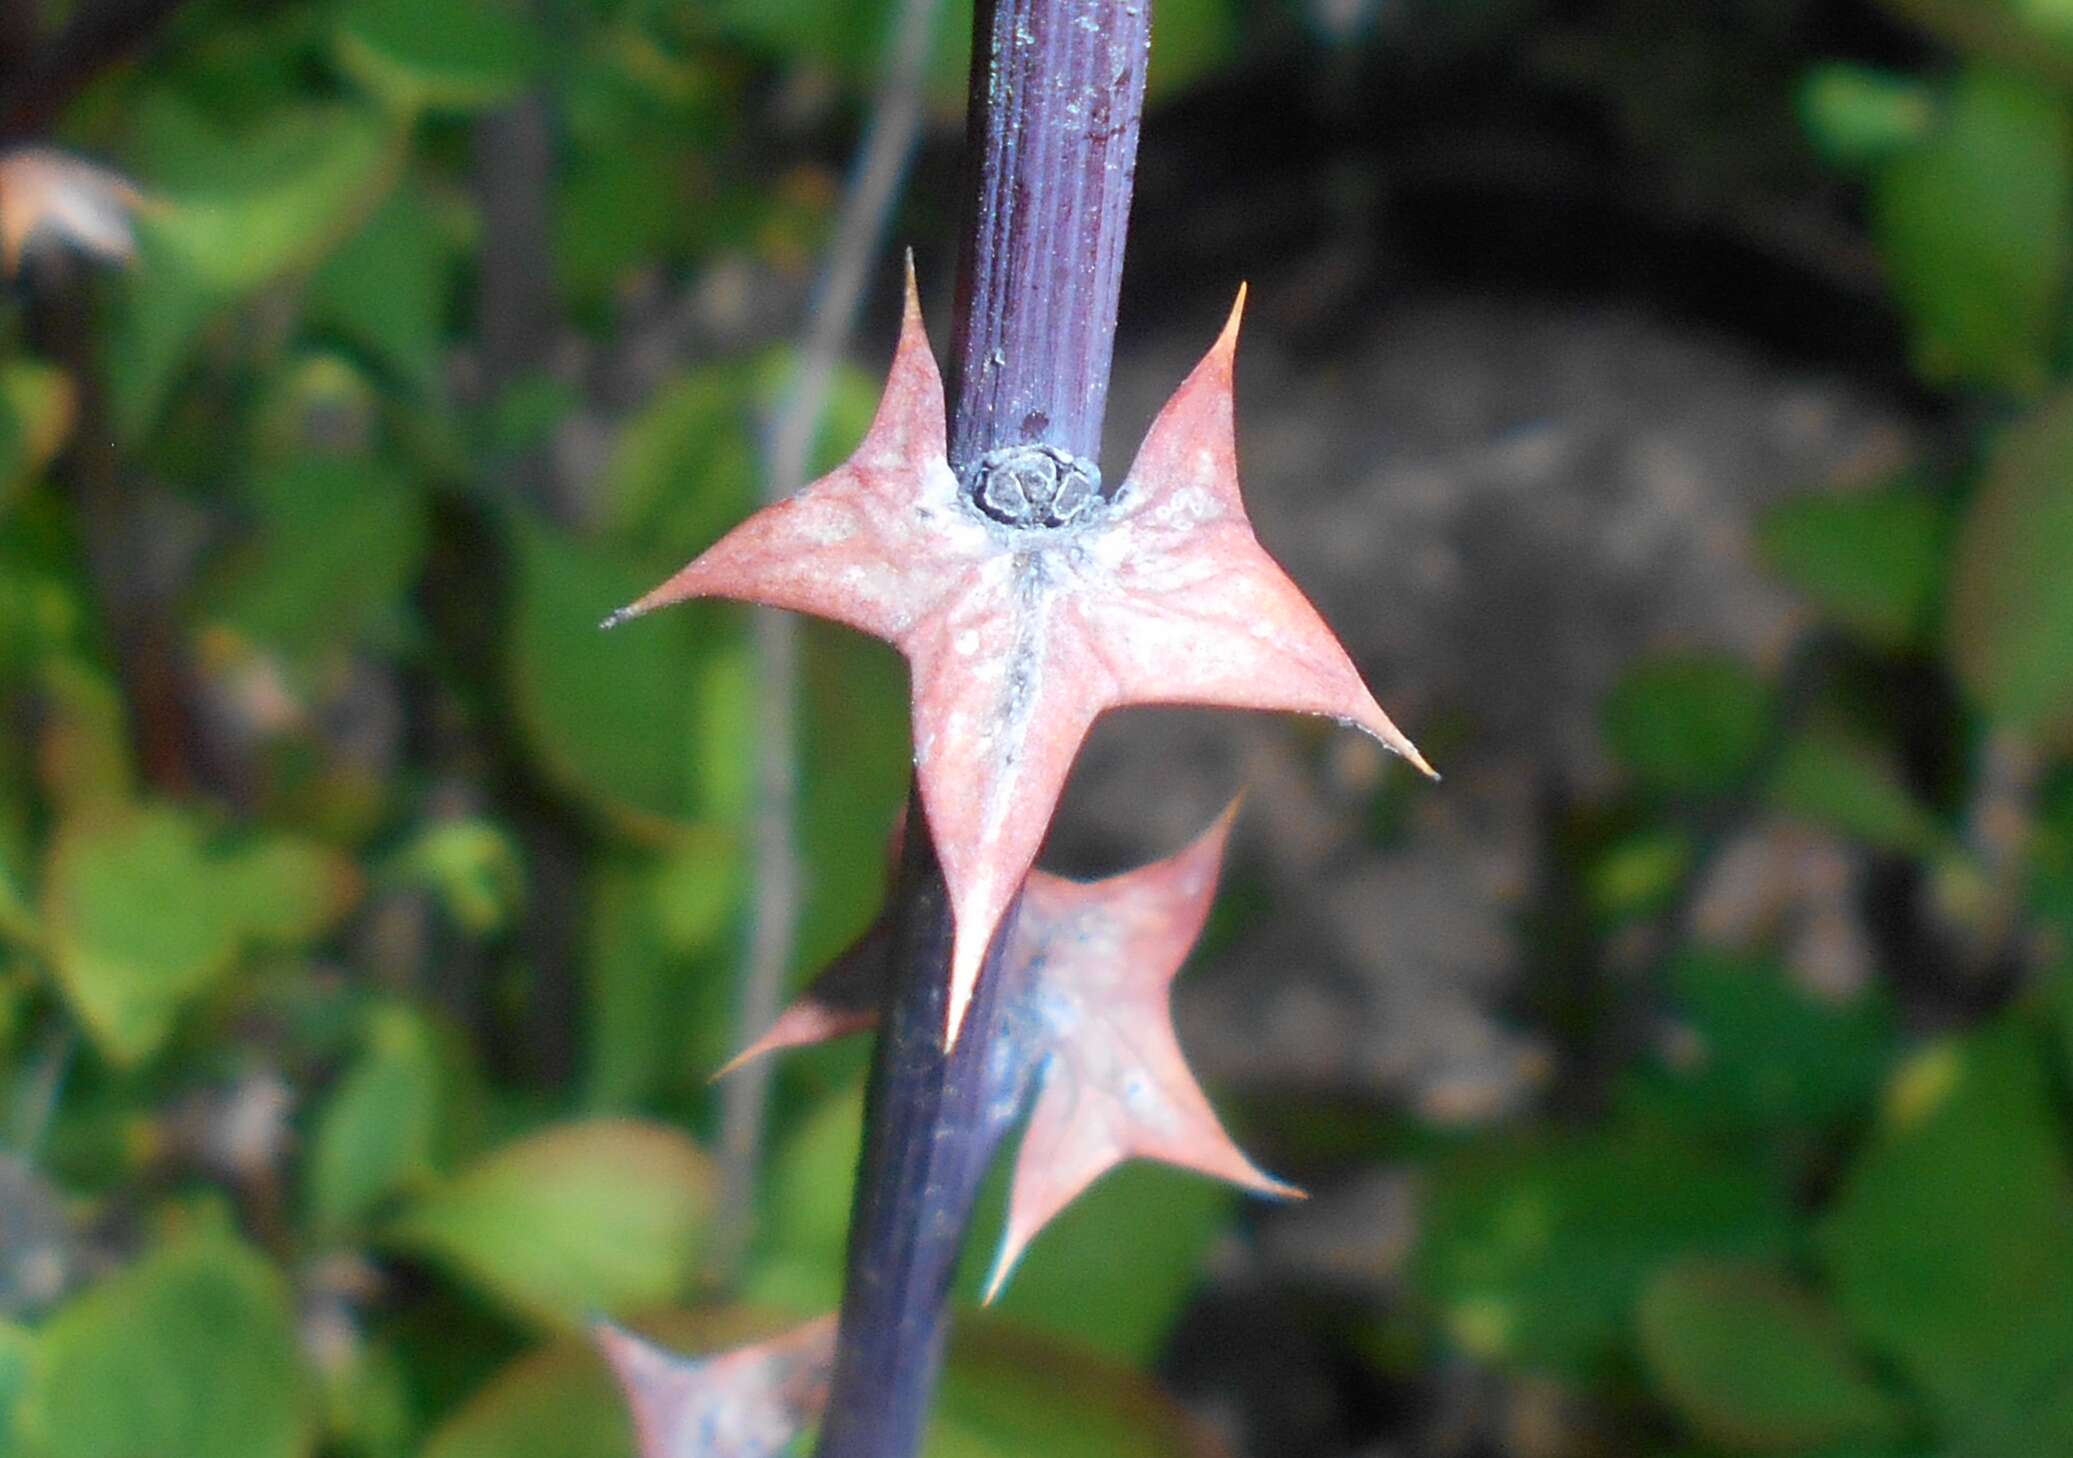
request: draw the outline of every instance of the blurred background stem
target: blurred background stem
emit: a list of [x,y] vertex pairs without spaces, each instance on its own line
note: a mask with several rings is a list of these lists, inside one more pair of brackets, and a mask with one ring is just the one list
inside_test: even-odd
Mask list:
[[[890,36],[871,118],[836,218],[832,248],[808,312],[794,378],[771,424],[765,500],[782,500],[806,484],[839,364],[851,337],[886,227],[920,129],[925,75],[941,0],[902,0]],[[795,947],[800,890],[799,858],[794,838],[799,796],[796,782],[798,625],[791,614],[763,608],[753,615],[754,659],[756,664],[757,790],[751,928],[733,1047],[746,1047],[774,1022]],[[736,1072],[723,1086],[721,1147],[722,1185],[714,1239],[714,1274],[726,1285],[737,1279],[753,1227],[755,1176],[763,1141],[772,1062],[758,1059]]]
[[[983,0],[976,10],[967,125],[967,178],[951,362],[950,465],[958,472],[992,448],[1040,440],[1092,459],[1098,447],[1110,373],[1120,274],[1143,104],[1151,9],[1147,0]],[[1004,919],[954,1051],[941,1050],[953,933],[947,893],[918,797],[911,801],[905,850],[894,893],[893,980],[873,1057],[834,1376],[819,1458],[904,1458],[917,1450],[941,1360],[947,1298],[977,1190],[1008,1119],[987,1103],[989,1051],[997,1035],[995,963],[1015,917]]]

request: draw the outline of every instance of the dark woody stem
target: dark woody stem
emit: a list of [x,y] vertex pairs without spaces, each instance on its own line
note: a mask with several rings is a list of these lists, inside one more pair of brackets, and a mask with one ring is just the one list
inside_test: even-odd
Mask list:
[[890,957],[899,974],[887,990],[867,1091],[859,1178],[849,1233],[849,1255],[829,1400],[817,1458],[910,1458],[918,1449],[941,1360],[949,1292],[979,1184],[1016,1111],[1013,1091],[987,1075],[997,1040],[999,938],[967,1010],[964,1032],[948,1056],[943,1049],[952,937],[949,897],[916,795],[909,802],[909,828],[895,886]]
[[1098,454],[1110,373],[1126,231],[1142,114],[1152,0],[981,0],[976,18],[967,129],[967,185],[950,362],[953,377],[949,461],[959,471],[992,449],[1032,443],[1052,445],[1090,463]]
[[[961,473],[991,450],[1039,442],[1091,463],[1098,448],[1110,371],[1122,257],[1144,91],[1151,0],[979,0],[975,23],[968,139],[968,188],[951,357],[950,464]],[[917,1452],[941,1363],[949,1291],[980,1182],[1015,1114],[1020,1090],[999,1071],[1015,1061],[999,1022],[997,962],[1016,913],[1011,909],[995,939],[954,1051],[942,1050],[953,930],[948,893],[918,796],[910,798],[906,844],[893,891],[893,967],[872,1065],[834,1373],[817,1458],[910,1458]]]

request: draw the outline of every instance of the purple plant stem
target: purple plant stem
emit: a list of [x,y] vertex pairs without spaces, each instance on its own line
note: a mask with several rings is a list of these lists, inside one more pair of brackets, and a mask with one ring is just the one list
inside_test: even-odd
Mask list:
[[[968,132],[968,195],[953,328],[950,463],[957,470],[1000,446],[1041,442],[1093,461],[1098,447],[1110,373],[1123,248],[1143,101],[1151,0],[980,0],[976,12]],[[1016,913],[1002,920],[954,1051],[942,1051],[953,927],[947,890],[918,796],[912,796],[904,854],[893,892],[893,978],[873,1055],[834,1372],[817,1458],[910,1458],[917,1452],[941,1365],[949,1292],[981,1179],[1019,1109],[1025,1080],[999,1019],[997,963]]]
[[[952,937],[951,907],[934,847],[927,834],[909,832],[897,877],[890,956],[901,974],[888,988],[867,1091],[859,1179],[849,1235],[849,1258],[828,1407],[817,1458],[910,1458],[918,1449],[942,1357],[948,1295],[978,1189],[994,1153],[1018,1112],[1019,1090],[996,1074],[1008,1047],[997,1033],[998,938],[967,1012],[966,1031],[950,1054],[942,1049]],[[910,801],[910,827],[922,825],[918,795]]]
[[967,189],[951,354],[954,380],[949,457],[955,469],[1000,446],[1041,442],[1093,462],[1098,453],[1111,367],[1117,305],[1144,95],[1152,0],[982,0],[976,18],[967,128]]

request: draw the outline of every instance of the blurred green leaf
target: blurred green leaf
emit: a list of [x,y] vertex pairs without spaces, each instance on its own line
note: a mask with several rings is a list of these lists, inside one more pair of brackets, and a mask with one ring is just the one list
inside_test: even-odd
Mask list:
[[1674,794],[1707,794],[1729,789],[1750,768],[1760,750],[1773,713],[1770,690],[1742,664],[1724,657],[1688,656],[1646,660],[1628,669],[1609,695],[1603,713],[1604,732],[1612,754],[1648,789]]
[[486,446],[494,453],[520,454],[550,447],[556,430],[585,404],[584,392],[573,383],[537,371],[519,375],[501,390],[482,415]]
[[[631,1423],[619,1394],[591,1347],[572,1341],[560,1341],[524,1356],[501,1371],[434,1429],[421,1449],[421,1458],[635,1458]],[[682,1332],[687,1323],[669,1323],[671,1331]]]
[[912,772],[906,673],[902,660],[890,648],[828,624],[809,622],[803,628],[800,721],[800,802],[795,834],[807,869],[798,938],[802,966],[816,967],[835,956],[874,919],[882,905],[888,880],[886,857],[889,834],[907,794]]
[[936,1458],[968,1454],[1004,1458],[1041,1453],[1046,1458],[1218,1458],[1224,1450],[1142,1374],[1071,1345],[1060,1343],[998,1318],[980,1317],[961,1321],[952,1335],[941,1400],[924,1451]]
[[10,359],[0,363],[0,507],[4,507],[15,491],[44,469],[66,444],[74,417],[74,394],[68,375],[58,366],[30,360]]
[[[380,1328],[381,1342],[394,1352],[406,1381],[413,1411],[426,1430],[462,1404],[532,1345],[536,1333],[514,1325],[504,1311],[475,1298],[471,1291],[433,1280],[419,1284],[411,1301],[399,1304]],[[419,1454],[423,1441],[411,1444],[410,1453]]]
[[427,539],[425,502],[394,469],[364,458],[316,456],[288,463],[256,475],[246,490],[258,527],[224,566],[210,599],[216,618],[252,640],[290,652],[311,653],[327,645],[350,646],[385,613],[396,611],[422,563]]
[[1621,923],[1656,913],[1673,896],[1690,868],[1693,855],[1692,837],[1681,826],[1652,827],[1624,836],[1610,845],[1591,863],[1586,876],[1586,888],[1593,910],[1608,922]]
[[672,952],[691,955],[707,949],[740,905],[744,870],[740,846],[732,836],[710,835],[689,838],[656,864],[652,887],[658,930]]
[[691,813],[695,797],[694,751],[690,741],[698,671],[739,629],[716,620],[713,607],[675,608],[601,634],[597,625],[606,614],[654,586],[653,574],[636,568],[604,549],[522,521],[514,533],[519,583],[510,664],[515,711],[548,770],[595,806],[635,822],[673,819]]
[[1778,1271],[1761,1265],[1692,1261],[1667,1266],[1651,1279],[1639,1300],[1638,1321],[1642,1356],[1656,1384],[1695,1431],[1736,1451],[1797,1450],[1851,1438],[1890,1436],[1901,1423],[1896,1404],[1878,1385],[1852,1350],[1837,1314]]
[[[2073,945],[2073,766],[2067,766],[2047,778],[2038,795],[2036,825],[2030,848],[2030,875],[2025,901],[2033,914]],[[2066,963],[2060,981],[2067,999],[2064,1005],[2069,1054],[2073,1054],[2073,963]],[[2073,1074],[2073,1063],[2068,1064],[2069,1074]]]
[[1883,161],[1927,137],[1934,123],[1937,109],[1934,90],[1920,78],[1852,63],[1828,63],[1811,70],[1800,90],[1800,111],[1806,130],[1823,157],[1834,166],[1852,169]]
[[0,859],[0,940],[23,945],[40,945],[44,934],[40,920],[24,894],[18,876]]
[[[1229,1225],[1239,1197],[1229,1187],[1193,1174],[1142,1161],[1114,1170],[1046,1227],[1015,1271],[996,1307],[1003,1317],[1134,1365],[1148,1365],[1156,1358],[1190,1296],[1203,1281],[1209,1248]],[[999,1229],[998,1215],[977,1225],[960,1286],[976,1298],[991,1266],[988,1236]],[[1001,1162],[1004,1170],[1012,1165],[1012,1135],[1009,1156]]]
[[122,287],[108,352],[113,410],[120,435],[133,440],[151,426],[202,329],[229,305],[288,272],[313,266],[381,199],[397,154],[393,132],[370,108],[330,102],[269,110],[264,123],[236,133],[216,129],[182,102],[152,94],[138,110],[139,170],[167,205],[138,220],[138,260]]
[[848,1208],[856,1174],[862,1127],[862,1088],[858,1087],[822,1100],[791,1132],[768,1163],[760,1195],[754,1257],[744,1281],[744,1297],[757,1304],[804,1313],[828,1308],[839,1300],[848,1227]]
[[1873,199],[1875,228],[1897,296],[1913,322],[1916,367],[1929,379],[2021,392],[2036,390],[2044,381],[2069,257],[2073,257],[2073,125],[2059,99],[2006,73],[1975,69],[1955,81],[1941,125],[1928,140],[1888,164],[1876,181]]
[[225,295],[199,278],[183,257],[147,232],[139,238],[139,261],[112,301],[107,353],[111,411],[120,439],[134,443],[152,427],[208,323],[225,307]]
[[734,68],[735,55],[706,43],[708,36],[689,37],[675,23],[680,13],[669,0],[640,0],[636,4],[613,6],[606,24],[590,35],[591,44],[579,53],[558,58],[559,99],[572,140],[583,154],[603,153],[628,144],[638,147],[663,132],[672,133],[675,147],[698,154],[719,148],[733,135],[731,107],[739,103],[744,76]]
[[2040,31],[2053,35],[2060,41],[2073,41],[2073,4],[2066,0],[2011,0],[2011,8]]
[[218,859],[215,870],[216,890],[245,938],[272,947],[298,947],[317,939],[333,928],[358,899],[363,886],[357,866],[345,856],[316,842],[288,836],[268,836]]
[[657,861],[608,860],[596,867],[592,883],[588,963],[589,1014],[586,1043],[584,1107],[597,1112],[634,1108],[671,1086],[700,1088],[730,1053],[736,990],[732,939],[720,935],[734,924],[743,885],[742,852],[734,838],[699,834]]
[[1233,0],[1161,0],[1156,16],[1147,75],[1147,100],[1149,106],[1180,92],[1229,63],[1239,53],[1239,29]]
[[249,465],[239,478],[237,496],[250,506],[265,505],[265,489],[253,486],[315,456],[380,470],[380,465],[361,456],[380,430],[380,413],[386,408],[389,387],[383,380],[339,350],[323,345],[299,349],[275,362],[258,377],[249,415]]
[[430,394],[439,388],[442,317],[450,295],[447,250],[429,204],[417,187],[407,185],[397,189],[382,208],[322,265],[311,281],[306,310],[313,325],[333,328],[366,350],[414,389]]
[[[706,365],[675,376],[622,425],[602,481],[609,531],[615,539],[685,559],[706,548],[753,510],[764,470],[753,432],[782,402],[796,375],[795,352],[777,347],[749,360]],[[856,446],[875,411],[882,382],[863,370],[845,367],[835,375],[814,457],[814,470],[832,469]]]
[[478,111],[510,99],[522,88],[542,58],[543,43],[519,13],[497,0],[347,0],[339,17],[336,44],[340,65],[393,109],[407,116],[430,110]]
[[473,936],[488,936],[503,929],[520,906],[524,892],[525,876],[519,848],[502,828],[487,819],[441,820],[427,827],[395,856],[388,866],[389,876],[434,890],[454,923]]
[[0,377],[0,513],[8,505],[29,474],[28,469],[27,432],[19,410],[4,385],[4,377]]
[[1426,1209],[1412,1272],[1456,1342],[1473,1354],[1571,1374],[1599,1369],[1627,1341],[1633,1309],[1643,1284],[1665,1263],[1692,1256],[1752,1257],[1769,1255],[1785,1245],[1792,1222],[1780,1189],[1754,1172],[1703,1151],[1682,1130],[1630,1127],[1589,1135],[1550,1135],[1472,1146],[1436,1160],[1425,1173]]
[[[716,0],[710,9],[724,33],[747,45],[792,62],[810,61],[832,69],[854,85],[863,85],[878,77],[893,24],[894,6],[890,0],[873,0],[860,4],[845,0],[796,0],[784,5],[761,4],[758,0]],[[972,0],[948,0],[939,7],[929,59],[927,89],[934,106],[945,111],[962,102],[966,86],[972,24]]]
[[687,559],[710,545],[752,509],[762,470],[751,435],[757,407],[755,370],[738,362],[697,368],[672,379],[622,425],[602,480],[602,494],[614,536]]
[[1895,1032],[1889,1006],[1876,991],[1862,992],[1846,1003],[1830,1003],[1795,985],[1775,963],[1689,949],[1674,958],[1667,972],[1673,1007],[1693,1035],[1694,1049],[1688,1060],[1636,1075],[1646,1106],[1676,1120],[1680,1128],[1737,1136],[1825,1130],[1857,1115],[1870,1103],[1892,1054]]
[[555,275],[565,295],[580,302],[607,297],[623,278],[679,250],[687,219],[711,209],[692,183],[697,172],[676,135],[644,136],[636,133],[615,145],[592,150],[566,166],[557,174],[553,221]]
[[2073,1453],[2073,1317],[2062,1308],[2042,1313],[2030,1332],[2034,1344],[2021,1353],[2021,1359],[1985,1373],[1985,1385],[1963,1412],[1952,1416],[1945,1425],[1948,1437],[1942,1458],[2031,1458],[2035,1455]]
[[235,905],[220,893],[218,874],[193,823],[176,809],[156,808],[77,819],[63,827],[49,851],[43,906],[53,958],[64,992],[102,1052],[116,1063],[133,1063],[151,1054],[166,1039],[181,1008],[229,973],[238,953],[242,930]]
[[[1943,1453],[1905,1444],[1897,1445],[1875,1442],[1845,1442],[1837,1445],[1825,1445],[1817,1449],[1797,1451],[1791,1458],[1948,1458]],[[1724,1450],[1711,1444],[1702,1447],[1682,1448],[1655,1454],[1655,1458],[1724,1458]]]
[[2008,430],[1995,448],[1986,477],[1965,515],[1952,569],[1948,652],[1959,678],[1994,718],[2019,726],[2040,727],[2073,721],[2073,573],[2065,569],[2073,550],[2073,391],[2055,396]]
[[[167,207],[139,217],[140,236],[178,259],[193,277],[226,297],[249,291],[289,271],[311,266],[341,241],[348,226],[380,202],[396,152],[394,130],[372,109],[341,102],[272,110],[262,126],[239,132],[218,131],[199,118],[158,109],[149,115],[151,166]],[[138,288],[153,287],[147,260],[138,275]]]
[[491,1153],[414,1200],[384,1232],[385,1242],[426,1255],[534,1318],[554,1325],[664,1302],[680,1293],[693,1268],[713,1194],[710,1162],[687,1138],[662,1126],[627,1120],[599,1119],[558,1125]]
[[1766,800],[1783,814],[1822,826],[1879,849],[1930,856],[1945,847],[1948,839],[1938,821],[1906,790],[1878,750],[1817,726],[1794,734],[1780,755],[1765,790]]
[[16,1454],[23,1451],[23,1440],[18,1430],[19,1409],[30,1388],[34,1352],[32,1336],[26,1329],[0,1318],[0,1454]]
[[1843,495],[1810,495],[1782,503],[1765,511],[1758,524],[1759,542],[1767,564],[1829,616],[1883,648],[1902,648],[1919,640],[1941,585],[1952,522],[1943,504],[1924,491],[1905,485]]
[[755,701],[755,670],[750,644],[745,634],[728,634],[713,641],[704,657],[693,666],[692,717],[688,746],[692,761],[692,812],[703,821],[724,826],[744,825],[753,807],[755,792],[755,764],[760,750]]
[[325,1432],[323,1451],[342,1451],[356,1458],[404,1458],[415,1451],[416,1422],[409,1379],[396,1348],[387,1344],[363,1340],[318,1370]]
[[378,1007],[369,1017],[364,1050],[337,1083],[317,1118],[311,1145],[307,1177],[311,1217],[320,1235],[334,1237],[359,1225],[386,1197],[427,1180],[432,1175],[440,1110],[441,1074],[436,1043],[420,1017],[405,1005]]
[[182,1238],[101,1282],[57,1312],[40,1332],[32,1419],[40,1450],[48,1458],[111,1458],[115,1455],[176,1454],[183,1458],[293,1458],[308,1451],[309,1439],[293,1310],[281,1274],[257,1252],[226,1235]]
[[1819,1246],[1841,1309],[1863,1341],[1892,1360],[1954,1419],[1975,1420],[1986,1397],[2009,1388],[2073,1377],[2073,1192],[2037,1038],[2019,1021],[2005,1019],[1977,1033],[1931,1046],[1906,1063],[1889,1086],[1880,1126],[1843,1181],[1839,1197],[1819,1228]]
[[43,660],[38,682],[42,720],[37,764],[45,797],[60,815],[68,817],[124,802],[133,793],[135,776],[128,712],[115,678],[97,662],[66,653]]
[[27,448],[23,439],[23,424],[4,391],[0,389],[0,521],[6,521],[6,514],[29,479]]

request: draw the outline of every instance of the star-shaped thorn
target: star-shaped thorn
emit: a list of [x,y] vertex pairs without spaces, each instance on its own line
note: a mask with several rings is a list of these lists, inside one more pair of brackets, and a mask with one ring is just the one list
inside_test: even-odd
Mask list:
[[[1223,1179],[1263,1195],[1298,1198],[1302,1192],[1261,1172],[1232,1142],[1189,1069],[1172,1026],[1171,983],[1205,924],[1236,803],[1195,841],[1173,856],[1112,878],[1084,884],[1038,871],[1031,873],[1002,969],[1002,1026],[1016,1057],[1001,1076],[1024,1084],[1014,1102],[1031,1095],[1029,1119],[1015,1163],[1005,1230],[985,1289],[993,1300],[1026,1247],[1051,1219],[1108,1170],[1132,1158],[1153,1159]],[[817,1042],[872,1023],[888,971],[882,921],[818,976],[766,1034],[728,1065],[730,1069],[773,1049]]]
[[796,1436],[819,1418],[827,1400],[836,1328],[834,1317],[823,1317],[763,1343],[700,1359],[681,1358],[609,1322],[596,1323],[592,1335],[619,1383],[633,1417],[638,1458],[773,1458],[789,1451]]
[[838,621],[894,643],[910,662],[914,751],[920,793],[951,896],[956,926],[944,1045],[953,1046],[990,940],[1032,865],[1079,745],[1100,712],[1132,704],[1198,704],[1317,713],[1360,727],[1431,776],[1431,767],[1376,703],[1335,635],[1255,538],[1238,492],[1232,396],[1233,362],[1244,290],[1221,336],[1154,420],[1129,474],[1111,496],[1075,499],[1062,525],[1003,519],[999,502],[1024,500],[1017,478],[962,487],[946,458],[943,386],[923,328],[910,258],[902,333],[877,415],[857,451],[837,470],[750,518],[657,589],[606,619],[606,626],[691,597],[719,596],[797,610]]

